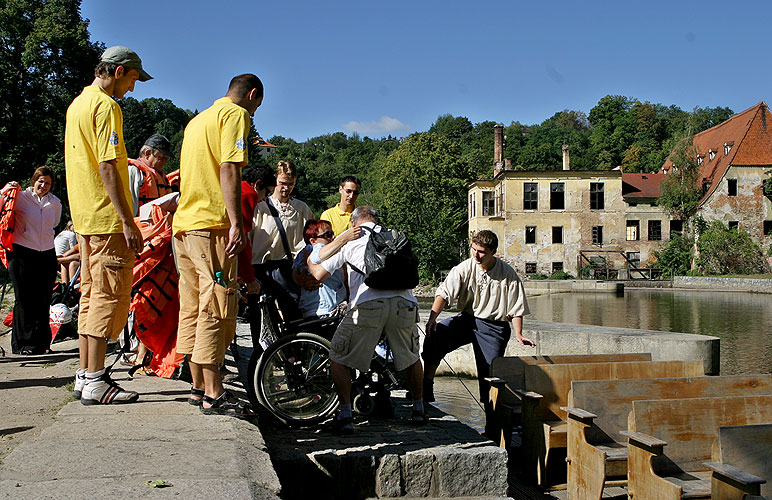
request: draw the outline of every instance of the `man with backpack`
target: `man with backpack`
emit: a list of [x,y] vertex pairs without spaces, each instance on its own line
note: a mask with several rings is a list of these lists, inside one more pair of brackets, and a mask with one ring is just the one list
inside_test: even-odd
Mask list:
[[[522,282],[512,267],[495,256],[498,243],[497,236],[492,231],[483,230],[473,235],[471,248],[472,256],[452,269],[445,280],[437,289],[436,294],[426,326],[426,336],[422,355],[426,368],[424,375],[423,396],[425,402],[434,402],[433,385],[434,375],[443,357],[448,353],[464,345],[472,343],[477,367],[480,396],[486,407],[486,415],[489,409],[489,385],[486,381],[493,358],[503,356],[513,328],[518,342],[523,345],[536,346],[532,340],[522,336],[523,316],[529,313]],[[437,323],[436,318],[447,305],[456,300],[461,313]]]
[[[350,434],[353,430],[350,367],[365,372],[369,369],[374,350],[382,334],[384,333],[393,354],[396,370],[406,370],[408,387],[414,397],[411,424],[422,425],[428,422],[424,409],[422,394],[423,370],[419,355],[419,345],[416,324],[419,319],[417,301],[411,290],[417,283],[417,263],[403,234],[381,226],[377,211],[368,205],[355,208],[351,218],[352,225],[363,229],[360,238],[345,244],[338,252],[320,264],[309,262],[309,268],[316,279],[322,281],[346,263],[349,268],[348,277],[350,293],[349,309],[332,338],[330,354],[332,377],[341,402],[340,412],[333,424],[333,432]],[[388,245],[378,244],[391,238],[393,251],[385,249]],[[388,281],[380,281],[383,274],[389,277]]]

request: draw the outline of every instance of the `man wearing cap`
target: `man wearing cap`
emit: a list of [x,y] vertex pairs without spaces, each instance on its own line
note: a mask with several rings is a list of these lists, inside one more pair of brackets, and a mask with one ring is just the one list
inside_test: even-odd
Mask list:
[[161,134],[156,133],[147,139],[140,150],[138,159],[129,159],[129,183],[131,192],[133,212],[134,216],[138,215],[139,207],[148,202],[172,192],[171,186],[163,170],[168,160],[171,156],[171,146],[169,140]]
[[152,77],[143,69],[140,57],[128,47],[114,46],[104,52],[95,70],[95,79],[69,106],[66,116],[65,139],[65,162],[69,200],[74,229],[78,236],[81,259],[81,295],[78,324],[80,368],[76,371],[74,394],[85,405],[135,402],[140,397],[136,392],[124,390],[113,381],[105,369],[105,357],[108,340],[117,338],[126,323],[130,300],[134,254],[142,249],[142,236],[133,219],[129,186],[127,154],[123,137],[123,119],[121,109],[112,97],[120,99],[133,90],[136,81],[149,81]]
[[241,208],[241,170],[247,163],[247,140],[250,128],[250,118],[263,101],[263,84],[254,74],[243,74],[232,78],[226,95],[191,120],[185,129],[180,160],[180,201],[173,221],[174,243],[179,274],[180,308],[176,352],[190,356],[190,370],[193,381],[190,402],[200,406],[202,413],[228,415],[241,418],[253,415],[251,410],[224,389],[219,367],[224,361],[225,351],[235,334],[237,308],[236,257],[245,244],[244,223]]

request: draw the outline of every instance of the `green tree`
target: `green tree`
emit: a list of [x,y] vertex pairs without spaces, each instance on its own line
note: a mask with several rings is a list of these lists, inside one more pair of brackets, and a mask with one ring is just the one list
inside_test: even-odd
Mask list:
[[458,144],[445,137],[432,133],[418,133],[410,136],[387,158],[383,168],[383,177],[388,180],[380,185],[383,198],[382,210],[385,224],[407,232],[420,263],[422,277],[437,277],[440,270],[452,267],[459,259],[459,252],[463,239],[460,228],[466,216],[466,182],[472,178],[472,170],[465,161]]
[[[79,0],[5,0],[0,3],[0,162],[4,178],[22,180],[27,179],[36,166],[47,162],[64,179],[62,150],[65,112],[70,102],[93,78],[93,71],[104,45],[89,41],[88,22],[81,17]],[[65,182],[58,182],[54,192],[64,200]]]
[[661,192],[658,203],[670,214],[688,223],[698,208],[702,193],[701,187],[699,183],[700,175],[700,167],[697,160],[697,151],[693,144],[693,138],[689,137],[680,141],[670,157],[673,164],[671,171],[660,184]]
[[677,275],[682,276],[687,274],[691,267],[691,262],[693,257],[692,244],[691,238],[687,235],[677,234],[673,234],[670,240],[659,250],[653,252],[657,261],[651,265],[664,270],[666,275]]
[[699,256],[696,263],[697,268],[701,273],[711,275],[736,274],[754,274],[768,272],[768,265],[760,247],[755,243],[747,232],[738,228],[728,228],[719,221],[712,221],[700,236],[697,245]]

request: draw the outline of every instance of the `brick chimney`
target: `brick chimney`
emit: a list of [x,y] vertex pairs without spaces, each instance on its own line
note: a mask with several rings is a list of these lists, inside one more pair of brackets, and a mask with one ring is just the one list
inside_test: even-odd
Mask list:
[[563,145],[562,148],[563,170],[566,171],[570,170],[570,163],[569,146],[567,145]]
[[503,156],[504,142],[503,124],[498,124],[494,126],[494,177],[500,173],[504,168]]

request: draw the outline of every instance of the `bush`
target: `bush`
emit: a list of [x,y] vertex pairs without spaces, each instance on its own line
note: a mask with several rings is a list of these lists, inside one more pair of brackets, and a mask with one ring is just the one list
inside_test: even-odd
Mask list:
[[760,247],[753,242],[749,234],[741,229],[728,228],[718,221],[713,221],[701,235],[697,243],[699,254],[697,262],[697,267],[700,272],[707,275],[742,274],[747,275],[764,273],[768,271],[768,265]]
[[557,271],[551,275],[549,279],[558,280],[571,280],[575,279],[575,277],[569,273],[568,273],[564,271]]
[[536,274],[535,274],[528,276],[529,279],[534,280],[544,280],[549,279],[549,277],[543,274],[538,273]]
[[661,268],[666,275],[685,275],[690,271],[693,254],[692,250],[691,237],[678,234],[674,234],[672,238],[658,251],[654,251],[654,255],[657,260],[652,265],[652,267]]

